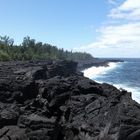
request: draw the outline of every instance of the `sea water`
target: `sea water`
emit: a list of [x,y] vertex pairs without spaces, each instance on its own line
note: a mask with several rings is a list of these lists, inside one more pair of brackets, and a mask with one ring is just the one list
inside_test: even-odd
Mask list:
[[113,85],[117,87],[117,88],[121,88],[125,89],[130,92],[132,92],[132,98],[136,101],[140,103],[140,59],[121,59],[125,61],[124,62],[120,62],[116,63],[110,62],[108,67],[92,67],[87,69],[83,71],[85,77],[87,77],[100,83],[108,83]]

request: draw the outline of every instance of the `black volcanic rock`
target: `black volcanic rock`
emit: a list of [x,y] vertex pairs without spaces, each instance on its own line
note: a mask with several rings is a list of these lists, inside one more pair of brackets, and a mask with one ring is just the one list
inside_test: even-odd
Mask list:
[[115,87],[106,83],[102,84],[96,83],[96,82],[84,77],[79,73],[76,70],[77,63],[69,61],[37,61],[33,62],[0,62],[0,139],[3,140],[140,140],[140,105],[131,99],[131,93],[124,90],[119,90]]

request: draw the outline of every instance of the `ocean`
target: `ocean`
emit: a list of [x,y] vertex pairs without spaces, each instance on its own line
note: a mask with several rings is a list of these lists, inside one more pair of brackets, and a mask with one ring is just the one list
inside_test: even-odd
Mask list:
[[118,88],[122,88],[130,92],[132,92],[132,96],[133,100],[138,101],[136,102],[140,103],[140,58],[138,59],[134,59],[130,58],[132,59],[120,59],[125,61],[124,62],[120,62],[116,63],[110,62],[108,67],[92,67],[87,69],[83,71],[84,75],[84,76],[96,81],[96,82],[103,83],[108,83],[113,85],[117,87]]

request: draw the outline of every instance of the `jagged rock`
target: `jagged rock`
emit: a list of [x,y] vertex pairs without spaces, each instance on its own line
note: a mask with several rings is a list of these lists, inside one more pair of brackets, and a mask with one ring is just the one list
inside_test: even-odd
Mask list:
[[9,126],[6,126],[1,129],[0,130],[0,139],[3,140],[20,140],[24,137],[25,133],[25,129],[22,129],[17,126],[13,126],[15,125],[11,126],[13,125]]
[[131,99],[131,93],[124,90],[119,90],[115,87],[106,83],[100,84],[87,78],[83,77],[81,73],[77,72],[76,67],[77,63],[69,61],[38,61],[30,62],[10,62],[5,63],[1,62],[0,67],[0,140],[26,140],[30,139],[41,140],[102,140],[139,140],[140,136],[140,105]]
[[20,112],[18,107],[14,104],[6,104],[0,103],[0,128],[4,127],[2,126],[11,125],[16,125],[18,120],[19,115],[19,111]]
[[43,128],[53,129],[55,125],[56,118],[52,117],[53,118],[48,118],[40,116],[36,114],[31,114],[27,116],[27,115],[20,116],[18,123],[19,127],[26,128],[28,127],[29,128],[32,130],[37,130]]

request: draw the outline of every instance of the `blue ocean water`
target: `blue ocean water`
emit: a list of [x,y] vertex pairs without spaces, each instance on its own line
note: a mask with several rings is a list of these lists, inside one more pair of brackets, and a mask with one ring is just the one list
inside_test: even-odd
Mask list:
[[123,58],[124,62],[114,63],[109,63],[109,67],[92,67],[83,71],[85,76],[98,82],[102,83],[106,82],[107,83],[112,84],[118,88],[122,88],[127,90],[128,91],[132,92],[132,98],[138,102],[140,103],[140,59],[124,59]]

